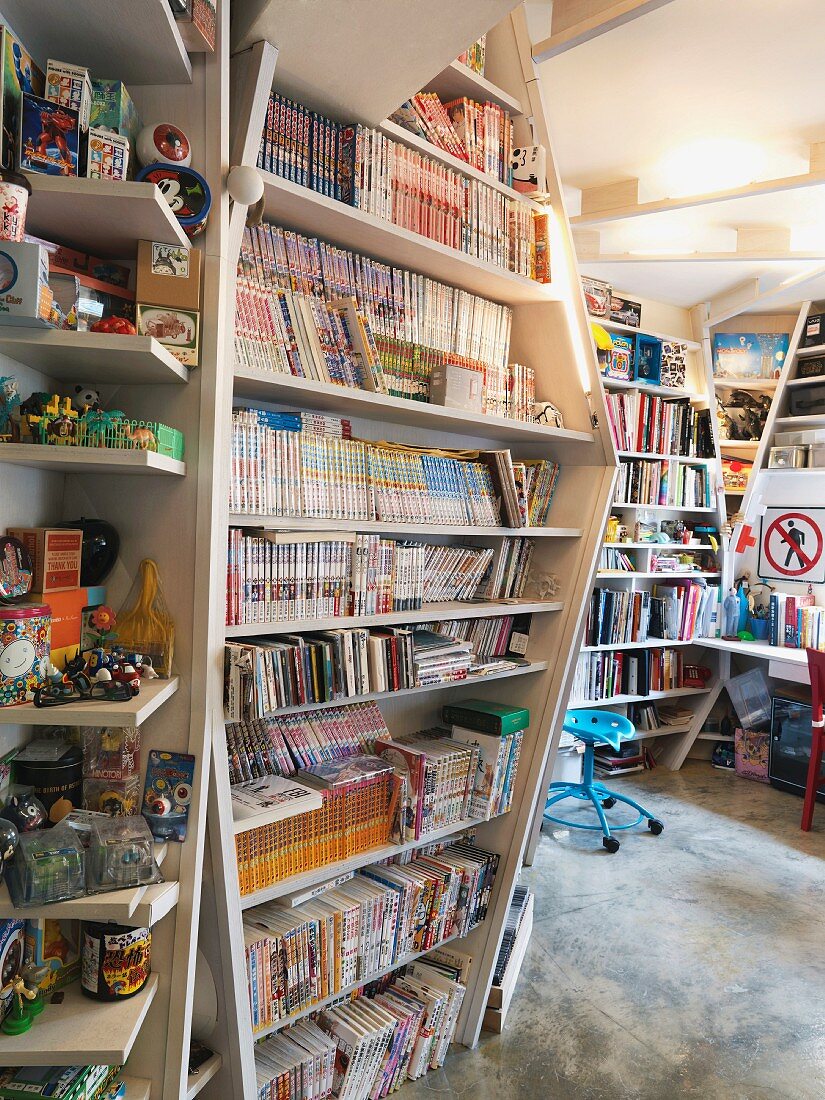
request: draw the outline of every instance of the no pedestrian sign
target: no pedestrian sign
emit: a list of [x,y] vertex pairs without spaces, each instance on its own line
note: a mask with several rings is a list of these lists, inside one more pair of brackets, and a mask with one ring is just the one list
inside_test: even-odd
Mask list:
[[825,525],[825,509],[820,508],[791,511],[780,508],[767,508],[761,522],[761,536],[758,572],[761,577],[818,584],[825,583],[825,565],[823,529]]

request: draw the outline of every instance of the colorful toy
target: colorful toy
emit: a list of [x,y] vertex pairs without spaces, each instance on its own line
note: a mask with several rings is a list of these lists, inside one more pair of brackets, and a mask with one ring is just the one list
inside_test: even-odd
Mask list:
[[171,123],[153,123],[143,127],[137,137],[136,150],[139,161],[145,166],[158,162],[169,163],[184,167],[191,163],[191,144],[186,134],[178,127]]
[[159,189],[184,230],[191,239],[204,228],[211,208],[211,193],[207,182],[200,174],[190,167],[164,163],[154,163],[146,166],[137,174],[138,181],[154,183]]
[[15,437],[19,438],[19,432],[16,432],[16,423],[12,418],[13,414],[20,404],[20,398],[17,385],[17,380],[12,376],[0,376],[0,440],[14,441]]
[[0,539],[0,598],[10,601],[19,600],[31,590],[33,575],[33,564],[30,553],[22,541],[13,535],[6,535]]
[[129,818],[121,816],[95,819],[92,824],[87,867],[87,885],[91,892],[151,884],[160,880],[160,874],[154,860],[154,841],[146,821],[139,816]]
[[193,755],[152,750],[149,755],[143,801],[143,813],[148,822],[155,840],[164,841],[168,840],[182,842],[186,836],[186,827],[192,792],[195,759]]
[[50,967],[30,961],[25,964],[21,972],[25,988],[34,996],[26,996],[26,1003],[24,1007],[29,1017],[33,1018],[42,1013],[44,1006],[44,1000],[41,985],[42,981],[46,978]]
[[94,701],[125,702],[130,700],[134,694],[132,684],[113,679],[111,671],[105,665],[105,654],[93,675],[89,671],[81,654],[67,662],[65,676],[58,682],[52,679],[44,686],[35,690],[33,700],[35,707],[42,708],[59,706],[80,701]]
[[19,173],[4,169],[0,173],[0,239],[19,242],[23,240],[28,199],[31,194],[31,186],[26,177]]
[[12,795],[0,813],[0,817],[11,823],[15,828],[18,834],[30,832],[40,829],[47,821],[46,809],[40,801],[32,792],[19,795]]
[[90,410],[97,411],[101,409],[100,398],[99,391],[91,387],[80,385],[75,385],[71,401],[73,407],[80,415]]
[[21,834],[15,860],[14,872],[8,880],[13,903],[17,906],[39,905],[85,896],[85,854],[77,832],[62,820],[49,829]]
[[123,335],[135,335],[137,331],[135,327],[127,318],[118,316],[110,316],[96,321],[89,327],[89,331],[99,333]]
[[51,640],[51,609],[46,605],[25,603],[0,608],[0,706],[10,706],[24,704],[32,693],[45,684],[45,672],[49,656]]
[[21,972],[17,972],[0,990],[0,997],[11,995],[12,999],[11,1009],[0,1026],[1,1031],[9,1035],[21,1035],[32,1027],[33,1016],[26,1012],[24,1006],[24,1000],[30,1002],[36,999],[37,993],[29,988]]
[[20,132],[20,167],[25,170],[52,175],[77,176],[80,139],[80,113],[72,107],[52,102],[31,94],[23,93]]

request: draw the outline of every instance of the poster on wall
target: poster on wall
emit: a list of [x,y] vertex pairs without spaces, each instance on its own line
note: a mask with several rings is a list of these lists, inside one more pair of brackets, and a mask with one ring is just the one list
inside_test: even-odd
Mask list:
[[761,521],[761,530],[758,571],[759,577],[816,584],[825,584],[825,560],[823,531],[825,527],[825,508],[799,508],[767,507]]

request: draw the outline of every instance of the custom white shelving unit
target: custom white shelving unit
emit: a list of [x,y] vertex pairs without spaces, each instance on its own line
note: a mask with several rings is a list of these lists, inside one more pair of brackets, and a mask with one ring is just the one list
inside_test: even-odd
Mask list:
[[[296,409],[319,409],[352,419],[353,435],[425,446],[476,448],[511,446],[515,456],[553,458],[563,467],[549,519],[553,526],[537,533],[533,569],[559,578],[561,591],[551,599],[428,605],[420,612],[224,629],[225,585],[212,591],[212,616],[222,636],[211,641],[209,702],[215,723],[209,827],[213,875],[205,884],[200,946],[213,968],[223,965],[215,1045],[223,1064],[202,1090],[208,1098],[255,1096],[254,1045],[248,998],[242,920],[249,907],[299,886],[317,884],[411,846],[383,847],[287,880],[254,896],[240,897],[222,710],[223,638],[375,623],[426,621],[443,617],[471,619],[519,611],[532,612],[527,666],[499,676],[364,697],[377,699],[391,733],[420,729],[436,720],[444,703],[473,696],[521,703],[531,710],[531,723],[519,764],[512,812],[477,826],[478,844],[500,853],[501,860],[486,920],[458,945],[473,956],[472,973],[457,1032],[458,1041],[471,1047],[477,1042],[507,910],[556,743],[598,544],[610,501],[617,462],[607,435],[594,355],[560,186],[549,154],[552,283],[544,286],[454,251],[264,172],[265,219],[477,293],[514,309],[510,358],[536,368],[538,397],[556,400],[564,412],[565,430],[556,430],[276,375],[237,369],[221,399],[224,421],[216,449],[228,495],[229,415],[233,397]],[[438,43],[418,34],[414,44],[399,36],[391,8],[371,8],[370,26],[341,65],[352,28],[336,28],[335,49],[315,22],[309,31],[304,4],[240,5],[235,30],[239,47],[249,50],[233,91],[233,163],[255,164],[270,86],[338,119],[380,125],[408,144],[422,145],[395,134],[385,117],[418,88],[435,87],[446,93],[461,79],[465,94],[493,99],[525,114],[516,118],[516,143],[533,140],[526,118],[532,116],[536,140],[551,148],[522,8],[506,16],[513,2],[478,5],[463,1],[439,16]],[[451,60],[496,18],[502,20],[488,35],[487,81],[456,67]],[[473,540],[499,540],[509,532],[503,528],[423,527],[415,534],[442,541],[469,534]],[[215,553],[223,563],[227,524],[254,525],[261,517],[235,517],[225,510],[212,527]],[[311,526],[405,533],[408,525],[330,523]],[[253,43],[264,36],[280,49],[274,75],[266,50]],[[371,67],[368,87],[357,59],[368,43]],[[296,522],[264,519],[267,529],[296,529]],[[383,81],[374,69],[382,58],[394,58]],[[315,47],[310,55],[298,48],[311,32]],[[451,163],[438,149],[421,147],[438,161]],[[227,330],[226,359],[233,362],[232,333]],[[245,211],[234,209],[238,241]],[[444,834],[456,836],[466,821]],[[406,41],[400,58],[394,44]],[[363,16],[349,8],[354,23]]]

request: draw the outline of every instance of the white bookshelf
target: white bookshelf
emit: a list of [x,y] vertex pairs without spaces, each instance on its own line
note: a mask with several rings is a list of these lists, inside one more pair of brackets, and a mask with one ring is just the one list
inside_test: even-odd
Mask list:
[[181,681],[177,675],[165,680],[143,680],[139,695],[125,702],[112,702],[97,700],[64,704],[58,707],[35,707],[32,702],[15,707],[0,707],[0,726],[22,724],[34,726],[73,725],[111,726],[124,727],[141,725],[177,692]]
[[149,336],[133,336],[46,329],[26,329],[6,326],[0,330],[0,353],[54,379],[74,383],[81,376],[87,383],[111,385],[179,384],[187,382],[190,372],[157,340]]
[[109,474],[161,475],[183,477],[186,472],[186,463],[152,451],[51,445],[0,443],[0,462],[54,472],[92,475]]

